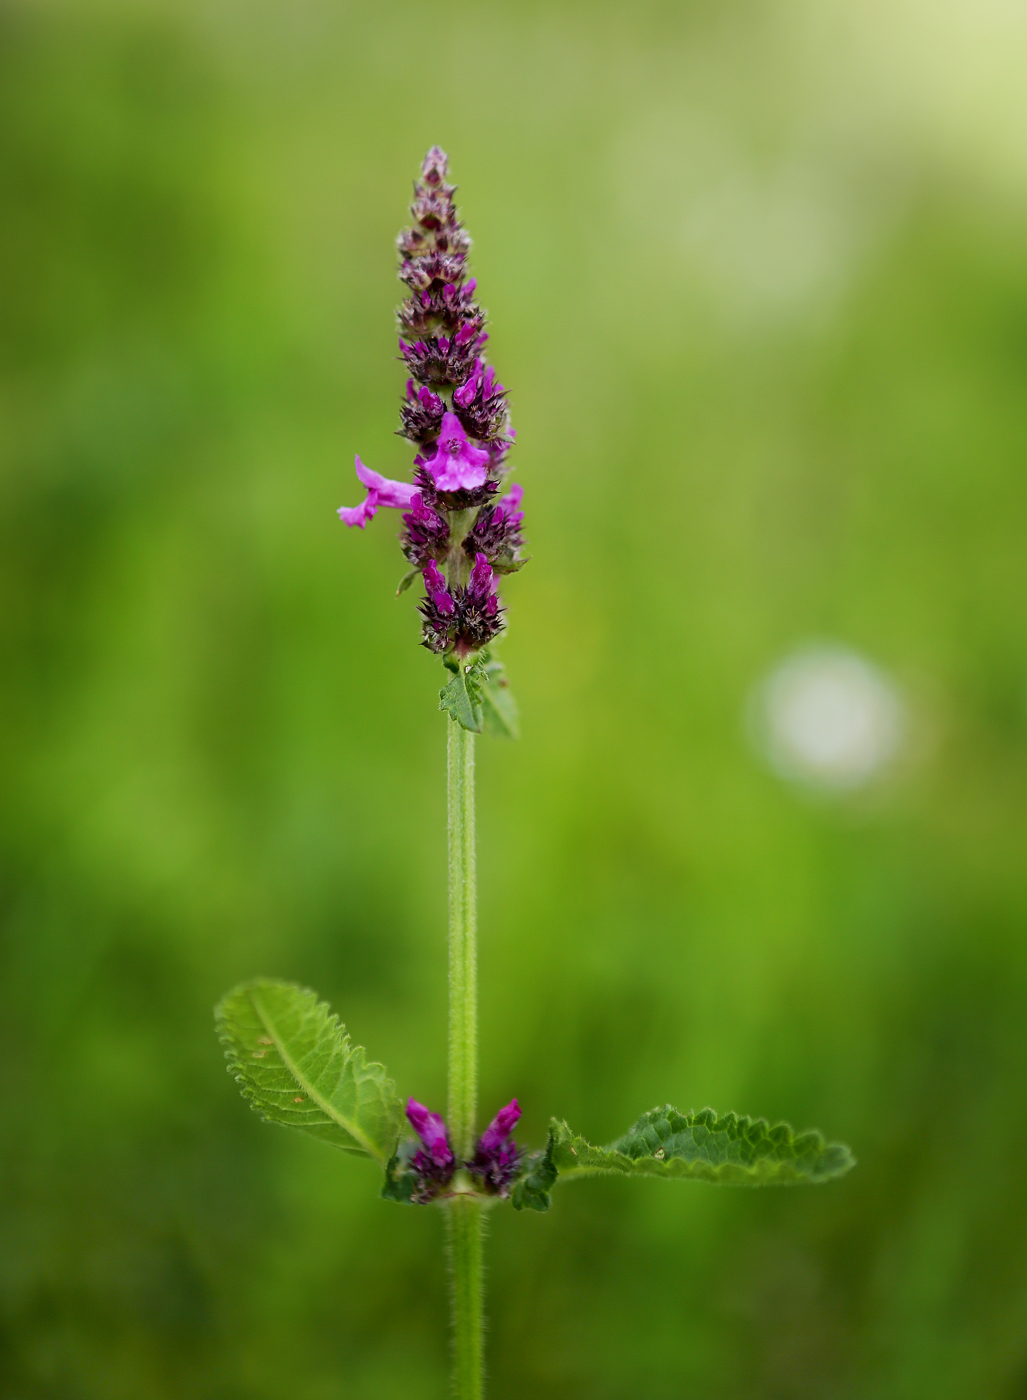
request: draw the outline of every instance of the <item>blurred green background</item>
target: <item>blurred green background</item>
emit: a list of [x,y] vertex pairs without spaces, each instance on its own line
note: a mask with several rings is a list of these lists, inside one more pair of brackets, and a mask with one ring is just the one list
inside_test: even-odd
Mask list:
[[[442,669],[422,648],[389,513],[362,535],[341,529],[334,508],[358,500],[352,454],[394,476],[410,470],[397,425],[394,240],[425,147],[449,149],[502,379],[510,389],[533,562],[509,584],[508,664],[523,712],[521,744],[479,744],[483,1114],[517,1094],[525,1142],[540,1143],[551,1112],[603,1142],[657,1101],[782,1117],[852,1143],[859,1169],[827,1188],[763,1193],[607,1180],[564,1189],[545,1218],[495,1211],[490,1242],[490,1394],[499,1397],[1022,1397],[1027,1395],[1027,861],[1027,651],[1024,446],[1027,435],[1027,13],[1009,0],[716,3],[345,4],[323,0],[91,3],[0,7],[0,453],[2,1171],[0,1393],[12,1400],[306,1400],[447,1394],[445,1281],[438,1214],[380,1203],[375,1169],[258,1122],[224,1071],[210,1010],[227,986],[258,972],[312,984],[415,1097],[444,1102],[444,722],[434,706]],[[850,645],[898,679],[911,716],[906,754],[888,776],[849,796],[811,796],[770,773],[745,739],[745,697],[771,666],[813,637]]]

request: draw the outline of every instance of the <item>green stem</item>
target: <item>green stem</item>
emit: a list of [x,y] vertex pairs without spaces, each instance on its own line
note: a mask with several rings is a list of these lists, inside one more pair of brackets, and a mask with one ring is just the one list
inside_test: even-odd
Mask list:
[[[476,1139],[477,1042],[476,901],[474,777],[474,734],[451,719],[448,726],[449,938],[449,1084],[448,1123],[453,1151],[464,1162],[473,1155]],[[457,1400],[480,1400],[483,1394],[482,1205],[467,1194],[455,1194],[447,1204],[454,1346],[454,1393]],[[461,1172],[453,1182],[459,1187]]]
[[451,719],[448,728],[449,941],[449,1086],[448,1123],[453,1150],[462,1161],[470,1158],[474,1151],[477,1080],[476,886],[475,869],[474,734]]
[[484,1391],[483,1370],[483,1210],[480,1201],[470,1196],[458,1196],[451,1200],[448,1207],[449,1243],[452,1295],[453,1337],[453,1390],[456,1400],[481,1400]]

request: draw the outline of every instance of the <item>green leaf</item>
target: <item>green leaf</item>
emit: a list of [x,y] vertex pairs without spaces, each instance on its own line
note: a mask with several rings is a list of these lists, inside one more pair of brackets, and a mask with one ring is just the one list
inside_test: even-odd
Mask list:
[[401,579],[398,585],[396,595],[398,597],[410,587],[414,580],[419,574],[420,570],[416,567],[409,570]]
[[505,675],[505,669],[502,663],[483,651],[480,659],[481,665],[478,674],[480,678],[481,705],[485,730],[495,737],[515,739],[519,739],[519,719],[518,708]]
[[481,733],[483,725],[483,717],[481,699],[481,690],[476,678],[470,675],[471,668],[465,670],[461,667],[440,692],[440,709],[449,713],[452,719],[471,732]]
[[440,709],[446,711],[466,729],[476,733],[486,731],[494,736],[517,739],[519,735],[517,706],[506,680],[503,664],[492,657],[488,649],[483,649],[470,664],[461,665],[454,657],[444,657],[444,665],[453,673],[452,678],[440,692]]
[[546,1152],[525,1159],[525,1172],[511,1193],[515,1208],[547,1209],[549,1189],[555,1180],[610,1173],[700,1180],[733,1185],[787,1185],[819,1183],[844,1174],[855,1164],[850,1150],[840,1143],[828,1144],[817,1130],[796,1134],[786,1122],[770,1126],[767,1121],[730,1114],[720,1117],[711,1109],[683,1114],[668,1105],[646,1112],[624,1136],[607,1147],[594,1147],[558,1120],[552,1120]]
[[517,556],[508,550],[493,561],[492,566],[495,572],[503,574],[509,574],[520,570],[533,557],[529,555]]
[[410,1159],[415,1149],[411,1143],[400,1146],[390,1159],[385,1169],[385,1179],[381,1193],[382,1198],[412,1205],[415,1192],[419,1184],[418,1174],[409,1167]]
[[254,1110],[268,1121],[297,1127],[347,1152],[368,1154],[384,1167],[395,1150],[403,1118],[403,1105],[382,1065],[367,1061],[365,1049],[353,1046],[338,1018],[309,990],[281,981],[255,980],[228,992],[215,1011],[216,1030],[225,1047],[228,1067]]
[[543,1212],[549,1210],[549,1194],[557,1179],[558,1171],[554,1160],[555,1136],[552,1126],[546,1149],[529,1155],[523,1160],[523,1173],[512,1187],[510,1197],[513,1207],[518,1210],[527,1209]]

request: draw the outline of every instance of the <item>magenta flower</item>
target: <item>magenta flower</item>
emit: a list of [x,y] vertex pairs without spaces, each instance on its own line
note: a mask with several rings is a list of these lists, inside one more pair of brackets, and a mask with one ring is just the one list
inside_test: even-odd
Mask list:
[[485,484],[490,457],[489,451],[472,446],[458,416],[448,411],[442,418],[435,454],[424,463],[433,477],[437,490],[448,492],[478,489]]
[[441,1115],[429,1111],[427,1107],[410,1098],[407,1104],[406,1113],[424,1148],[412,1159],[417,1167],[419,1158],[426,1158],[425,1167],[430,1163],[434,1169],[452,1169],[456,1162],[450,1146],[445,1122]]
[[428,1203],[448,1185],[456,1169],[457,1162],[449,1142],[447,1126],[441,1115],[429,1111],[427,1107],[410,1098],[407,1103],[406,1113],[419,1138],[422,1145],[409,1159],[409,1166],[416,1175],[411,1200],[416,1203]]
[[368,495],[360,505],[350,508],[340,506],[338,513],[343,523],[363,529],[380,507],[405,510],[410,508],[417,493],[416,486],[389,479],[365,466],[357,454],[355,458],[355,469],[357,477],[368,489]]
[[418,491],[414,496],[411,510],[403,515],[404,530],[401,537],[404,553],[411,564],[416,568],[424,568],[427,560],[439,561],[444,559],[448,553],[450,532],[448,522],[444,515],[424,503],[422,492]]
[[522,1114],[516,1098],[499,1111],[492,1122],[479,1139],[474,1157],[467,1165],[468,1170],[481,1178],[486,1188],[504,1196],[517,1172],[520,1156],[519,1149],[510,1134]]
[[446,582],[436,563],[433,559],[428,563],[423,572],[424,580],[426,589],[436,610],[444,616],[449,617],[455,612],[455,604],[452,595],[448,592]]
[[484,554],[490,565],[499,572],[508,573],[519,569],[525,561],[522,554],[523,538],[520,530],[525,514],[519,508],[524,489],[516,483],[507,495],[503,497],[493,506],[486,505],[480,510],[470,533],[464,541],[464,552],[475,557],[480,553]]
[[523,520],[524,512],[519,510],[520,503],[523,497],[523,488],[519,483],[515,483],[508,494],[500,499],[495,509],[502,511],[506,519],[518,526]]
[[428,596],[419,604],[423,620],[422,644],[430,650],[439,654],[453,651],[463,659],[480,650],[491,642],[502,628],[502,613],[494,587],[494,573],[484,553],[478,552],[466,586],[448,588],[434,560],[425,567],[424,580]]
[[479,1140],[477,1153],[489,1155],[499,1152],[519,1120],[521,1112],[516,1098],[500,1110]]
[[497,599],[492,590],[494,578],[493,572],[485,555],[478,552],[465,591],[465,598],[468,603],[478,608],[488,616],[492,616],[496,613]]

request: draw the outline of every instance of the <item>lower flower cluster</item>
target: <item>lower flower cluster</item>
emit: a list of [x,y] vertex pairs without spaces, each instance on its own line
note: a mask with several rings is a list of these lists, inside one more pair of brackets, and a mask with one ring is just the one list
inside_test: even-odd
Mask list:
[[466,586],[455,585],[450,589],[434,561],[429,561],[424,570],[424,579],[427,595],[420,605],[423,622],[423,644],[430,650],[440,654],[452,651],[463,658],[483,648],[496,636],[502,625],[502,612],[497,595],[493,590],[494,574],[484,553],[478,552]]
[[406,1144],[390,1164],[385,1194],[417,1204],[427,1204],[446,1192],[455,1174],[461,1167],[478,1179],[483,1190],[488,1194],[505,1197],[518,1173],[521,1154],[511,1134],[522,1113],[516,1099],[501,1109],[479,1139],[473,1156],[467,1162],[460,1162],[452,1150],[444,1118],[411,1098],[406,1107],[407,1117],[415,1131],[420,1145]]

